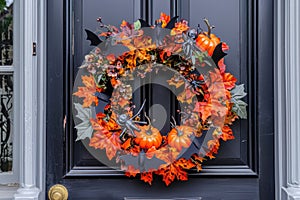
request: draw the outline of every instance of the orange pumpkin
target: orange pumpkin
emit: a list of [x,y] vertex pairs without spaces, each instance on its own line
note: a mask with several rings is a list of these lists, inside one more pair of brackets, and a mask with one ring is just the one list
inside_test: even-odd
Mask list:
[[208,28],[208,30],[209,31],[200,33],[196,39],[196,43],[199,48],[203,51],[207,51],[210,57],[211,55],[212,57],[213,52],[215,48],[220,42],[220,38],[219,38],[214,34],[211,33],[211,30],[215,27],[210,25],[207,19],[204,19],[204,21],[206,24]]
[[141,147],[143,149],[149,149],[154,146],[156,148],[157,148],[161,145],[162,141],[162,137],[161,134],[158,129],[152,126],[148,117],[147,118],[149,122],[149,125],[143,126],[139,126],[139,129],[142,131],[135,131],[136,136],[135,141],[135,143]]
[[193,128],[185,125],[179,126],[176,125],[176,121],[174,117],[172,117],[173,121],[173,124],[171,121],[172,129],[169,133],[167,138],[168,144],[172,147],[174,147],[179,151],[183,150],[181,149],[184,148],[188,148],[191,144],[192,141],[190,137],[191,136],[195,133],[196,133],[196,129]]

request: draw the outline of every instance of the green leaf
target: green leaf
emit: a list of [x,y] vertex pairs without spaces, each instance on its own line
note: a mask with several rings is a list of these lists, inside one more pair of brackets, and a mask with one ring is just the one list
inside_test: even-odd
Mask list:
[[134,30],[136,30],[136,31],[140,29],[141,28],[141,24],[139,20],[138,20],[134,22]]
[[247,94],[246,92],[245,94],[244,84],[240,84],[242,85],[236,85],[230,92],[232,96],[233,97],[237,99],[240,99],[246,96]]
[[74,103],[75,107],[76,111],[77,109],[77,113],[76,117],[80,119],[82,122],[74,127],[77,129],[77,137],[76,141],[85,139],[86,138],[91,138],[93,133],[93,129],[91,123],[90,124],[90,120],[92,117],[92,110],[89,108],[83,108],[81,104],[77,103]]
[[232,108],[232,111],[238,115],[241,119],[247,119],[247,103],[246,103],[240,99],[244,98],[247,94],[244,90],[244,84],[240,84],[242,85],[237,85],[230,91],[232,98],[231,96],[231,100],[234,104]]

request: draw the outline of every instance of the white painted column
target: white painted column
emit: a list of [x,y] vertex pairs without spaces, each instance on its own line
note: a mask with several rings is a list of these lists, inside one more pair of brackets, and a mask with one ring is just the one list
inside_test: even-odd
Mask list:
[[300,200],[300,13],[300,0],[277,0],[275,10],[276,25],[275,30],[275,80],[275,111],[276,119],[275,123],[276,135],[276,192],[277,190],[276,199],[289,200]]
[[[19,50],[16,50],[18,55],[19,60],[17,60],[18,65],[16,76],[19,80],[20,95],[19,116],[18,120],[19,124],[19,132],[14,135],[20,136],[20,187],[14,197],[14,199],[30,200],[45,199],[42,195],[39,199],[39,194],[43,191],[45,178],[44,173],[45,169],[44,168],[45,158],[44,154],[45,150],[45,92],[46,88],[45,81],[45,45],[46,41],[45,34],[46,21],[45,2],[44,0],[20,0],[14,2],[18,4],[20,15],[19,21],[20,25],[19,39],[20,45]],[[37,43],[37,49],[36,56],[33,55],[33,42]]]

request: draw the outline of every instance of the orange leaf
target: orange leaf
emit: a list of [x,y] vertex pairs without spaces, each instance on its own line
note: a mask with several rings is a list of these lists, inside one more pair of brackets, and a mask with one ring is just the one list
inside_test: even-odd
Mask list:
[[178,101],[181,101],[179,102],[185,103],[185,102],[189,104],[191,104],[193,101],[193,97],[195,97],[194,93],[189,89],[187,87],[184,91],[177,96]]
[[237,80],[233,75],[229,73],[225,73],[224,75],[223,73],[223,80],[225,89],[230,90],[234,88],[235,86],[235,84]]
[[106,154],[110,161],[116,155],[117,151],[121,149],[121,147],[118,135],[116,134],[111,134],[111,136],[106,136],[108,135],[103,134],[98,131],[99,132],[96,132],[92,138],[91,138],[89,146],[93,147],[97,149],[106,149]]
[[171,30],[171,35],[180,34],[181,34],[189,29],[188,22],[186,20],[182,20],[182,21],[175,23],[175,27]]
[[92,126],[95,131],[101,131],[101,132],[106,130],[108,132],[102,125],[98,123],[99,122],[94,119],[92,118],[91,117],[90,122]]
[[80,97],[84,98],[83,105],[84,109],[86,107],[90,107],[94,101],[97,106],[98,102],[98,98],[95,96],[94,95],[96,92],[96,88],[97,88],[95,83],[94,78],[91,74],[90,76],[82,76],[82,83],[86,86],[84,87],[78,87],[78,91],[74,93],[74,95]]
[[195,112],[198,112],[201,117],[202,121],[206,121],[206,119],[210,116],[211,116],[212,105],[210,103],[204,102],[197,102],[194,109]]
[[190,169],[196,166],[195,165],[191,160],[186,160],[185,158],[181,158],[175,162],[174,163],[175,166],[178,167],[182,168],[183,169]]
[[163,23],[162,24],[162,28],[165,28],[167,24],[168,24],[170,20],[170,16],[162,12],[161,11],[160,18],[158,21],[159,22]]
[[130,165],[129,166],[128,164],[127,169],[125,173],[126,176],[129,177],[135,177],[139,172],[139,170],[134,168],[134,166]]
[[131,146],[132,138],[130,138],[126,140],[121,146],[122,148],[126,150],[130,148]]
[[152,172],[144,172],[142,173],[141,174],[141,180],[142,180],[147,183],[151,185],[152,184],[153,176]]
[[175,165],[174,167],[172,163],[171,165],[168,165],[168,166],[158,170],[157,172],[156,170],[156,174],[161,175],[163,176],[163,180],[167,186],[175,180],[176,176],[176,170],[177,172]]
[[223,126],[222,131],[222,133],[221,138],[225,141],[234,139],[233,133],[230,127],[228,126]]

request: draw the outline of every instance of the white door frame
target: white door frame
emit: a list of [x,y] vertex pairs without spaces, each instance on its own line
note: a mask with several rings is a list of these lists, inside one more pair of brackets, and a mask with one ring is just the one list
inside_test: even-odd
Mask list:
[[300,0],[276,0],[274,12],[275,32],[274,38],[275,48],[274,54],[275,62],[274,73],[275,89],[275,155],[276,200],[300,200],[300,130],[300,52]]
[[[19,56],[15,60],[18,64],[16,68],[20,93],[19,117],[17,126],[20,126],[18,134],[20,138],[20,181],[19,179],[20,187],[14,196],[14,199],[30,200],[45,199],[45,168],[46,156],[45,152],[46,136],[46,122],[45,118],[46,110],[46,44],[46,27],[47,23],[46,18],[46,0],[14,0],[19,13],[16,18],[19,32],[15,41],[18,41],[19,47],[13,51]],[[37,48],[35,57],[33,54],[33,43],[36,43]]]

